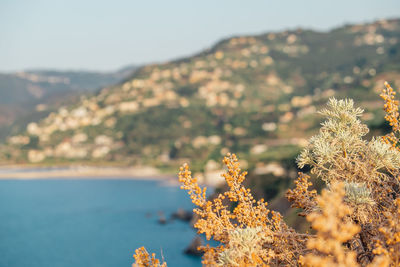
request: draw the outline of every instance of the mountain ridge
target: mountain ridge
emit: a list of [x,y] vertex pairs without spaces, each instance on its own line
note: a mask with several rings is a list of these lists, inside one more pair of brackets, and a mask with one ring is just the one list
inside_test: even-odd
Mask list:
[[34,69],[17,72],[0,73],[0,108],[2,112],[0,116],[0,138],[13,132],[20,131],[21,127],[26,127],[25,121],[44,117],[39,114],[43,109],[51,110],[53,106],[57,106],[60,99],[64,102],[73,101],[78,94],[87,93],[94,93],[98,90],[107,85],[119,82],[133,73],[137,67],[132,65],[113,72],[105,72],[83,71],[78,70],[70,71],[53,70],[45,69]]

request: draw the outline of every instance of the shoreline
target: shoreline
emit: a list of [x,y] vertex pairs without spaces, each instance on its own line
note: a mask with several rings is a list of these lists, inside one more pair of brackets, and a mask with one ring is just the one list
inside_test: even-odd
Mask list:
[[94,167],[88,166],[66,167],[32,167],[10,166],[0,166],[0,180],[13,179],[33,180],[36,179],[121,179],[144,180],[154,180],[175,182],[173,181],[177,179],[173,175],[163,174],[158,169],[151,167]]

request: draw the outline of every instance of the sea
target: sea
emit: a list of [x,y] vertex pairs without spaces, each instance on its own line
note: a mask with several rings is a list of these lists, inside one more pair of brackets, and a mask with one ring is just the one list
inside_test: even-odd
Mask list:
[[[177,220],[170,220],[170,215],[178,209],[192,210],[193,206],[187,193],[177,186],[154,180],[104,179],[85,179],[0,180],[0,267],[92,267],[130,267],[134,261],[133,256],[135,249],[144,246],[150,252],[154,252],[159,259],[164,258],[169,266],[201,266],[201,258],[186,255],[182,252],[190,243],[195,236],[195,231],[188,223]],[[167,224],[159,224],[159,213],[165,214]]]

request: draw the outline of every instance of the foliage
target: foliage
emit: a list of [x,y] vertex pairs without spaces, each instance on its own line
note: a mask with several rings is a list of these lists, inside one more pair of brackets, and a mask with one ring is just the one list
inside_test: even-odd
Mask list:
[[[200,217],[194,226],[198,229],[198,233],[204,233],[208,240],[212,238],[222,244],[215,248],[205,247],[204,265],[212,265],[219,264],[224,266],[231,265],[234,261],[240,266],[246,265],[251,266],[261,264],[292,265],[297,261],[296,254],[301,253],[305,246],[303,235],[297,234],[282,220],[282,216],[278,212],[270,211],[267,207],[267,203],[262,199],[255,201],[250,191],[241,184],[245,178],[246,172],[241,172],[236,154],[229,154],[223,159],[228,171],[223,175],[229,187],[228,191],[219,195],[211,201],[205,198],[206,188],[200,189],[196,179],[192,177],[187,165],[182,166],[179,175],[179,180],[183,184],[182,188],[188,191],[194,204],[199,207],[193,211]],[[231,213],[230,209],[231,205],[224,204],[225,198],[229,203],[234,203],[235,207]]]
[[166,262],[160,263],[160,261],[156,258],[154,253],[150,256],[146,249],[144,247],[140,247],[142,248],[136,249],[134,257],[135,259],[135,263],[131,266],[134,267],[151,267],[149,266],[156,267],[167,267],[167,266]]
[[343,201],[345,191],[342,183],[333,184],[330,190],[323,190],[322,194],[316,198],[316,202],[321,210],[310,213],[307,218],[312,224],[313,229],[317,231],[316,237],[308,239],[307,246],[312,252],[300,258],[300,262],[305,265],[316,266],[357,266],[356,253],[352,251],[348,252],[343,248],[342,244],[350,240],[354,235],[360,231],[360,227],[351,221],[345,221],[346,217],[351,214],[352,210]]
[[392,128],[392,132],[382,137],[384,142],[391,145],[397,149],[399,149],[398,144],[399,137],[398,136],[400,129],[400,122],[398,121],[399,117],[399,101],[394,99],[396,94],[391,86],[385,81],[385,87],[386,87],[381,95],[385,102],[384,107],[385,113],[386,111],[385,119],[389,124]]
[[187,190],[193,202],[197,207],[194,211],[199,217],[194,226],[209,239],[213,238],[221,244],[216,247],[206,246],[202,248],[205,252],[202,263],[207,266],[281,266],[400,266],[400,152],[397,148],[399,127],[397,110],[399,103],[394,101],[394,94],[389,85],[385,83],[386,89],[381,96],[385,101],[386,118],[392,127],[391,139],[374,137],[370,140],[363,139],[369,130],[359,119],[363,111],[359,108],[355,108],[352,100],[342,100],[330,99],[327,108],[320,112],[326,119],[317,135],[311,138],[309,144],[301,153],[297,159],[299,167],[309,166],[311,175],[324,181],[327,185],[320,195],[311,187],[310,176],[300,172],[294,189],[288,190],[287,195],[293,206],[302,210],[300,215],[306,216],[315,234],[297,232],[289,227],[278,212],[270,211],[263,199],[256,201],[248,189],[242,185],[247,172],[241,172],[236,154],[228,154],[223,161],[227,169],[223,175],[229,188],[225,193],[218,194],[213,200],[206,199],[206,188],[201,188],[186,164],[180,169],[179,178],[183,189]]

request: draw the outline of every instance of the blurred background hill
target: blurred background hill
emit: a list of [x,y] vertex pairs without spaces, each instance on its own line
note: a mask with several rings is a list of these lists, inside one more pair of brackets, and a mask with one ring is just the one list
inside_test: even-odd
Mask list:
[[73,103],[82,94],[93,93],[105,86],[117,83],[123,80],[133,73],[136,67],[130,66],[113,72],[64,71],[46,70],[32,70],[10,73],[0,73],[0,141],[13,132],[17,132],[26,127],[27,122],[38,120],[49,114],[51,110],[63,104]]
[[[187,162],[209,182],[217,182],[221,170],[220,158],[229,151],[237,153],[242,160],[243,167],[249,169],[254,176],[262,177],[261,195],[267,192],[271,198],[288,185],[296,173],[294,158],[310,136],[318,129],[320,120],[316,112],[331,97],[356,99],[357,105],[367,109],[363,119],[367,122],[373,131],[384,131],[385,125],[382,114],[382,103],[378,96],[384,81],[388,80],[395,86],[400,86],[400,19],[389,19],[371,23],[347,25],[325,32],[303,29],[298,29],[247,36],[237,36],[222,40],[210,48],[192,56],[160,64],[150,64],[139,68],[109,74],[85,73],[32,72],[8,75],[9,84],[16,86],[18,81],[22,86],[15,90],[2,90],[3,94],[13,92],[5,104],[27,101],[29,93],[33,98],[36,109],[47,106],[48,101],[53,104],[51,109],[42,108],[45,112],[38,112],[35,119],[23,121],[27,127],[8,136],[2,148],[2,162],[6,164],[15,163],[47,165],[80,163],[97,165],[140,166],[152,166],[168,173],[174,173],[180,164]],[[65,98],[57,95],[79,96],[79,100],[65,103]],[[98,89],[102,85],[111,84],[117,80],[121,82]]]

